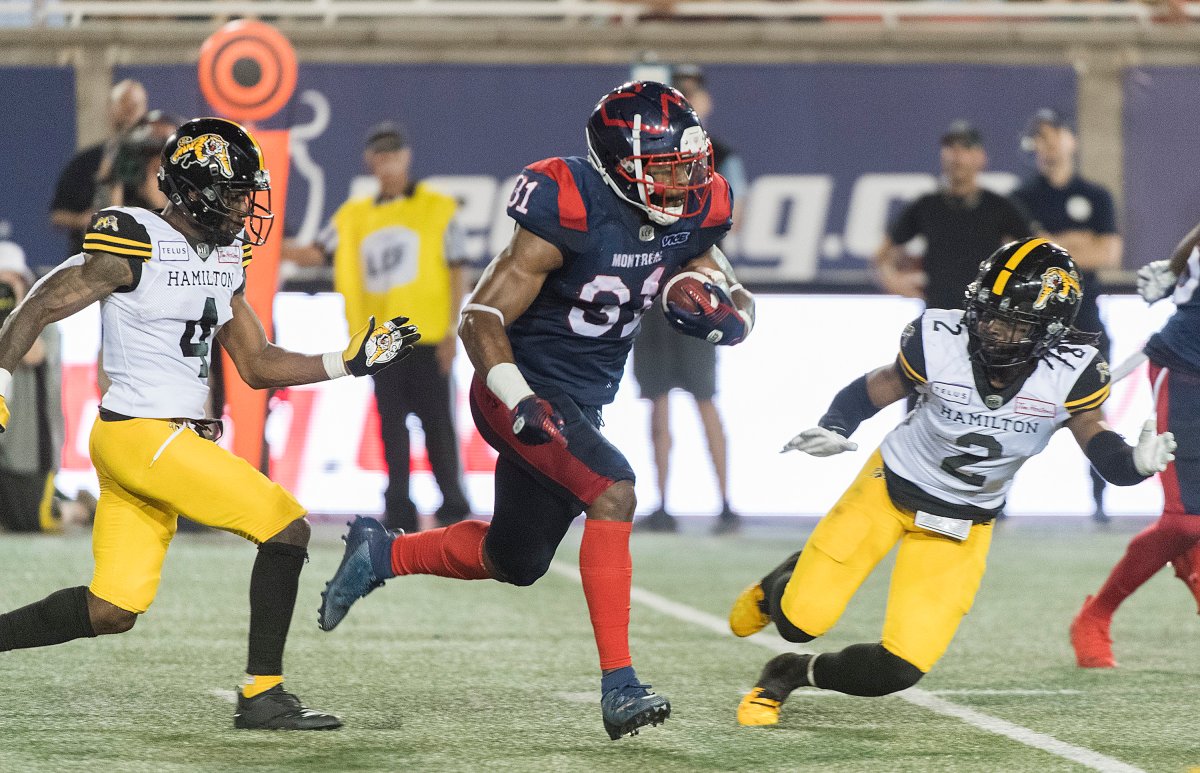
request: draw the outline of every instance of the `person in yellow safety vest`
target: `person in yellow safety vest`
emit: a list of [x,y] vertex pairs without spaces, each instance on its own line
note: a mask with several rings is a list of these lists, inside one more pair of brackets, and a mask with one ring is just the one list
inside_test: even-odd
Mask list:
[[356,320],[363,314],[385,320],[393,315],[390,310],[401,309],[420,328],[422,337],[399,379],[384,371],[374,382],[384,453],[389,472],[383,521],[390,529],[417,530],[417,510],[409,494],[410,451],[407,417],[414,413],[422,424],[430,465],[444,499],[435,516],[440,526],[463,520],[472,510],[463,491],[454,410],[452,369],[457,347],[457,321],[466,287],[466,263],[463,234],[455,219],[456,200],[410,178],[412,152],[402,127],[386,121],[368,131],[364,154],[365,165],[379,183],[378,194],[352,197],[341,205],[312,246],[286,248],[284,256],[304,265],[332,260],[335,290],[344,296],[347,319]]

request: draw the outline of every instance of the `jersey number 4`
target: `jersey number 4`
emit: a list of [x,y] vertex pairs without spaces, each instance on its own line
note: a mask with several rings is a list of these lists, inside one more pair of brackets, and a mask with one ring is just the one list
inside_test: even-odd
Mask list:
[[986,483],[986,477],[980,474],[963,472],[960,468],[965,466],[1000,457],[1003,452],[1002,446],[994,437],[978,433],[969,433],[955,439],[955,445],[964,448],[972,448],[976,447],[984,449],[987,453],[986,458],[974,454],[966,453],[945,458],[940,465],[941,469],[970,486],[981,487]]
[[187,322],[180,340],[181,351],[184,357],[196,357],[200,359],[200,366],[198,376],[202,379],[207,379],[209,374],[209,365],[208,358],[210,351],[209,339],[218,320],[215,298],[210,297],[205,299],[205,304],[201,317],[197,320]]

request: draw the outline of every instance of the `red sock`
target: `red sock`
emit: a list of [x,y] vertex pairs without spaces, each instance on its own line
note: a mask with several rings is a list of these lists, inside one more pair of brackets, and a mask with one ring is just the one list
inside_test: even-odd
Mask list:
[[393,542],[391,558],[392,568],[396,575],[426,574],[459,579],[486,579],[491,577],[483,563],[483,542],[490,524],[477,520],[464,520],[446,527],[399,537]]
[[585,522],[584,532],[580,549],[579,564],[583,588],[599,652],[601,670],[608,670],[631,665],[628,637],[632,575],[632,561],[629,550],[629,542],[632,526],[630,522],[603,521],[588,518]]
[[1090,605],[1092,612],[1110,618],[1120,604],[1171,560],[1191,545],[1195,538],[1172,527],[1171,519],[1164,516],[1136,536],[1130,541],[1125,554],[1116,565]]

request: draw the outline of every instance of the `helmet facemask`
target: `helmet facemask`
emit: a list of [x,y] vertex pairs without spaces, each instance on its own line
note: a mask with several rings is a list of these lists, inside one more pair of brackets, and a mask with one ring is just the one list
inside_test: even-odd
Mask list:
[[264,244],[273,224],[269,172],[265,170],[255,172],[253,181],[249,184],[238,182],[213,182],[201,188],[187,178],[172,179],[161,168],[159,172],[160,187],[172,202],[195,224],[203,231],[204,238],[217,246],[232,245],[244,229],[246,233],[245,243],[257,246]]
[[645,210],[652,221],[665,226],[701,213],[711,192],[712,173],[712,145],[700,126],[690,127],[683,132],[679,151],[663,153],[641,153],[640,114],[635,121],[633,140],[635,154],[622,159],[618,171],[625,181],[636,186],[640,200],[633,203]]
[[985,290],[979,291],[979,282],[974,282],[969,288],[965,320],[968,333],[968,351],[971,359],[997,380],[1010,381],[1023,369],[1030,367],[1061,344],[1071,328],[1077,305],[1049,308],[1043,304],[1039,309],[1038,302],[1013,303],[1010,297],[998,297]]

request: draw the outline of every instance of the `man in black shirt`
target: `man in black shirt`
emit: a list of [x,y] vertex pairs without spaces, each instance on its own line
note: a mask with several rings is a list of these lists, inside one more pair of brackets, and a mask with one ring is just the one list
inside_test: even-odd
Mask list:
[[[1099,270],[1119,268],[1123,241],[1117,232],[1113,199],[1107,188],[1078,176],[1076,168],[1077,139],[1070,124],[1061,114],[1049,108],[1038,111],[1031,120],[1023,138],[1022,147],[1035,154],[1038,172],[1029,178],[1012,195],[1030,212],[1036,229],[1048,238],[1067,249],[1079,266],[1085,291],[1075,326],[1082,331],[1101,333],[1100,350],[1107,359],[1110,355],[1108,336],[1101,320],[1096,298],[1103,291],[1095,273]],[[1093,519],[1100,523],[1109,521],[1103,507],[1104,480],[1092,469],[1094,507]]]
[[57,183],[54,198],[50,207],[50,220],[53,225],[67,232],[69,240],[68,256],[81,252],[84,232],[90,224],[91,214],[100,207],[95,206],[99,177],[106,176],[125,134],[137,124],[147,112],[147,94],[141,83],[133,80],[124,80],[114,86],[110,96],[108,109],[111,131],[109,138],[103,142],[86,148],[75,155],[61,173]]
[[[924,299],[928,308],[954,309],[963,308],[963,290],[976,276],[981,262],[1000,246],[1014,240],[1032,235],[1029,219],[1019,206],[1004,197],[980,187],[978,177],[986,165],[986,156],[979,131],[965,121],[955,121],[941,139],[941,162],[943,181],[941,188],[912,202],[890,226],[883,244],[875,256],[881,286],[890,293]],[[927,244],[923,258],[917,260],[902,247],[917,236],[923,236]]]

